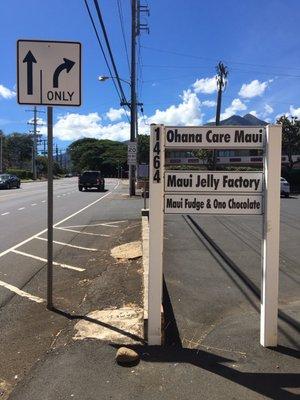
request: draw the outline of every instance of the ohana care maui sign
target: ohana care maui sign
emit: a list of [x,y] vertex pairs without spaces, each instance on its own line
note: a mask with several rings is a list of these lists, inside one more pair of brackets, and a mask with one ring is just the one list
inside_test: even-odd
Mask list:
[[[262,289],[261,304],[260,342],[264,347],[277,346],[278,284],[279,258],[280,177],[281,169],[281,125],[257,126],[212,126],[178,127],[152,124],[151,128],[150,143],[150,164],[149,183],[150,187],[149,206],[149,259],[148,344],[153,345],[161,345],[161,305],[162,295],[164,214],[201,214],[224,215],[263,215]],[[263,171],[247,172],[233,171],[173,171],[165,169],[165,150],[178,150],[207,149],[262,149],[264,161]]]

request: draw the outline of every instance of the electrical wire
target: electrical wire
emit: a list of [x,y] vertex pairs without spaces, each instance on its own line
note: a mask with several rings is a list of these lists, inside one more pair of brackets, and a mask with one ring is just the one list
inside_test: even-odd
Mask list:
[[126,56],[127,63],[129,74],[130,72],[130,67],[128,49],[125,35],[124,22],[124,21],[122,9],[122,5],[120,1],[121,0],[117,0],[117,4],[118,12],[121,28],[123,40]]
[[97,14],[100,24],[104,37],[106,45],[110,58],[114,72],[119,88],[122,98],[122,100],[126,103],[128,103],[124,92],[123,89],[116,65],[114,59],[109,41],[104,22],[102,16],[99,5],[98,0],[94,0],[94,4],[96,9]]
[[[183,53],[178,52],[174,51],[164,50],[156,48],[146,46],[142,46],[142,48],[154,51],[159,52],[185,57],[197,59],[201,59],[209,61],[217,62],[220,61],[212,58],[211,58],[194,55]],[[226,60],[227,63],[234,64],[245,65],[257,67],[270,68],[277,68],[282,69],[282,67],[278,66],[261,64],[257,64],[241,62],[229,60]],[[300,67],[289,67],[286,69],[291,69],[300,70]]]
[[[108,61],[103,47],[93,18],[88,4],[87,0],[84,0],[85,5],[91,22],[97,39],[100,48],[109,72],[110,78],[112,79],[114,86],[119,98],[120,102],[120,103],[125,100],[124,99],[120,93],[117,86],[114,78]],[[125,114],[129,123],[130,123],[130,119],[129,118],[126,110],[124,106],[121,107],[125,110]]]

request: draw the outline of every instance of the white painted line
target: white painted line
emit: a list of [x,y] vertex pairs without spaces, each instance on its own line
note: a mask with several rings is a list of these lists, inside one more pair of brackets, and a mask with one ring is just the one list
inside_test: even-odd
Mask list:
[[[36,256],[31,254],[16,250],[12,250],[12,252],[13,252],[20,255],[35,259],[40,261],[47,262],[47,259]],[[63,268],[75,270],[81,272],[85,271],[85,269],[78,267],[71,266],[66,264],[55,262],[53,260],[53,265],[62,267]]]
[[25,209],[25,207],[21,207],[17,210],[20,211]]
[[46,201],[47,200],[42,200],[42,203],[45,203]]
[[[79,210],[65,218],[60,221],[59,221],[53,226],[55,227],[60,224],[65,222],[70,219],[94,205],[102,200],[106,197],[110,195],[112,192],[108,192],[103,196],[91,203]],[[29,242],[37,236],[39,236],[48,231],[45,229],[28,238],[23,241],[16,244],[16,245],[12,246],[9,248],[0,253],[0,257],[1,257]],[[114,190],[119,186],[120,182],[119,180],[112,190]]]
[[[55,224],[54,223],[54,227],[58,227],[56,226],[59,225],[63,223],[77,215],[88,208],[99,202],[103,199],[108,196],[112,193],[112,191],[107,193],[98,199],[81,209],[69,216],[60,221]],[[120,182],[119,180],[113,189],[112,189],[113,191],[119,186]],[[0,255],[1,257],[1,252]]]
[[32,295],[22,290],[21,290],[15,286],[14,286],[2,281],[0,281],[0,286],[1,286],[9,290],[14,293],[19,295],[19,296],[27,298],[35,302],[39,303],[43,303],[44,301],[42,298]]
[[62,196],[58,195],[57,198],[60,198]]
[[102,234],[93,233],[89,232],[86,232],[75,230],[62,227],[55,227],[55,229],[57,229],[70,232],[82,234],[94,236],[109,237],[110,237],[110,235]]
[[89,227],[104,226],[113,227],[117,228],[118,226],[112,224],[121,223],[127,222],[127,220],[122,220],[124,221],[113,221],[109,223],[101,223],[95,224],[81,225],[65,226],[61,228],[72,228]]
[[4,212],[6,213],[2,213],[1,216],[4,216],[10,214],[10,212]]
[[38,204],[36,203],[32,203],[31,206],[36,206]]
[[[58,241],[55,241],[54,239],[53,243],[54,243],[70,247],[84,250],[93,251],[97,251],[97,249],[95,248],[90,248],[74,245],[71,244]],[[37,237],[35,238],[43,241],[46,241],[47,243],[48,239],[39,237]]]

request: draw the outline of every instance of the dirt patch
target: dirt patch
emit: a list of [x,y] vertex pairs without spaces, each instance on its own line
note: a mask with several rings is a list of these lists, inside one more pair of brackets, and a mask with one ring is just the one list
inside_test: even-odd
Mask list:
[[124,307],[119,309],[111,309],[97,310],[90,313],[82,320],[77,323],[74,328],[77,332],[73,338],[74,340],[95,339],[121,344],[134,344],[142,342],[143,332],[143,310],[137,307],[133,308]]
[[141,241],[137,241],[129,243],[128,243],[115,247],[111,250],[111,256],[116,259],[134,259],[142,257],[142,246]]

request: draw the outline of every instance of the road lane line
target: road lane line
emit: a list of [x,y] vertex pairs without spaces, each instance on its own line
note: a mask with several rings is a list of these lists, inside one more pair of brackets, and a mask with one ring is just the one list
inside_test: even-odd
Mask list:
[[2,213],[1,216],[4,216],[10,214],[10,212],[4,212],[6,213]]
[[[69,243],[59,242],[61,241],[55,241],[54,239],[53,243],[54,243],[70,247],[85,250],[91,251],[95,251],[99,250],[95,248],[89,248],[81,246],[73,245]],[[48,239],[39,237],[38,237],[34,238],[40,240],[48,242]]]
[[43,203],[44,203],[47,201],[45,200],[40,201]]
[[36,203],[32,203],[31,206],[36,206],[38,204]]
[[55,229],[57,229],[70,232],[82,234],[96,236],[106,237],[110,237],[110,235],[102,234],[93,233],[89,232],[86,232],[75,230],[62,227],[55,227]]
[[[16,250],[12,250],[12,252],[23,256],[35,259],[40,261],[47,262],[47,259],[34,255],[20,251]],[[85,269],[83,268],[71,266],[67,264],[61,263],[60,263],[53,261],[53,265],[62,267],[63,268],[74,270],[81,272],[85,271]]]
[[122,220],[124,221],[114,221],[106,223],[92,224],[85,225],[81,225],[65,226],[61,228],[72,228],[89,227],[101,226],[116,227],[116,228],[119,226],[112,225],[118,223],[124,223],[128,221],[126,220]]
[[25,209],[25,207],[21,207],[17,210],[20,211]]
[[[55,227],[60,224],[65,222],[70,219],[94,205],[102,200],[109,195],[119,186],[120,182],[121,181],[118,181],[114,188],[113,187],[112,191],[107,193],[103,196],[91,203],[79,210],[69,216],[65,218],[53,225]],[[47,228],[35,234],[21,242],[5,250],[0,253],[0,257],[1,257],[14,250],[29,242],[37,236],[39,236],[46,232],[47,232]]]
[[9,290],[14,293],[19,295],[19,296],[27,298],[35,302],[40,303],[44,303],[42,302],[46,301],[41,298],[30,294],[14,286],[2,281],[0,281],[0,286],[1,286]]

